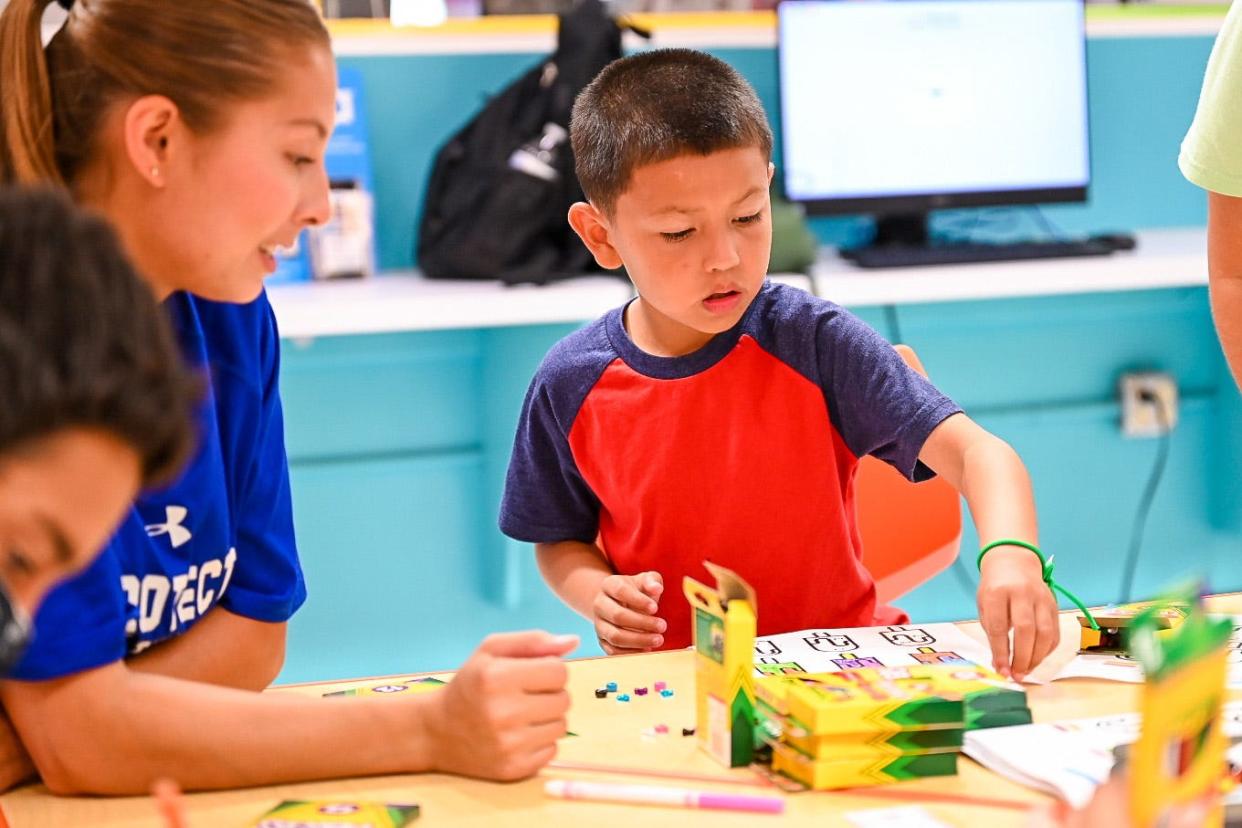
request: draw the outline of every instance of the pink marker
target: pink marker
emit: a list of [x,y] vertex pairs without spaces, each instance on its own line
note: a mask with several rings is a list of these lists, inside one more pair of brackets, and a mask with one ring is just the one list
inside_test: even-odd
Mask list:
[[659,786],[619,784],[556,779],[545,782],[545,793],[550,796],[565,799],[688,807],[692,808],[778,814],[784,812],[784,798],[720,793]]

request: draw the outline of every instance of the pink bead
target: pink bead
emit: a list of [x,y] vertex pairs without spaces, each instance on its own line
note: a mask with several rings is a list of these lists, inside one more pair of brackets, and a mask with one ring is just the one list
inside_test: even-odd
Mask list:
[[666,682],[662,681],[654,682],[654,689],[657,693],[667,688]]
[[655,732],[658,734],[667,734],[669,731],[668,726],[664,724],[657,724],[655,727]]

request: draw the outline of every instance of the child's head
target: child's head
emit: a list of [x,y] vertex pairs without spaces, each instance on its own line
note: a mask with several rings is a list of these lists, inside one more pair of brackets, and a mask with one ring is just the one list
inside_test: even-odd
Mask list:
[[336,79],[328,32],[311,0],[81,0],[73,4],[66,23],[43,48],[40,23],[51,0],[9,0],[0,19],[0,183],[68,185],[78,200],[104,211],[119,231],[135,264],[161,295],[182,289],[217,301],[250,301],[260,293],[263,278],[275,267],[273,249],[293,242],[301,228],[328,219],[328,183],[322,159],[335,114]]
[[188,372],[159,307],[122,254],[113,232],[101,221],[74,208],[63,194],[0,188],[0,585],[13,601],[29,613],[54,582],[91,562],[142,485],[160,483],[176,472],[192,447],[192,413],[198,397],[198,381]]
[[681,48],[640,53],[611,63],[580,95],[572,112],[571,137],[578,178],[590,203],[572,207],[569,220],[602,267],[625,266],[642,299],[634,312],[650,316],[647,321],[690,346],[732,326],[744,312],[766,276],[771,240],[768,189],[771,178],[772,134],[763,109],[752,87],[730,66],[707,54]]

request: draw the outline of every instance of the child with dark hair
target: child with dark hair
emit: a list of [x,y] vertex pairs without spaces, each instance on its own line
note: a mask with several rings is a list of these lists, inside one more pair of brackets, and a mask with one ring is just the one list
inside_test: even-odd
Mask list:
[[601,645],[608,654],[687,646],[692,622],[679,590],[684,575],[706,580],[705,559],[736,569],[758,589],[760,635],[806,628],[904,623],[904,612],[877,604],[874,581],[863,565],[852,483],[860,456],[877,455],[913,481],[941,474],[966,497],[987,554],[982,558],[978,608],[999,670],[1021,679],[1055,647],[1059,637],[1054,596],[1044,580],[1031,487],[1024,466],[1011,447],[978,426],[905,362],[876,332],[841,307],[796,289],[767,282],[772,135],[756,93],[736,71],[712,56],[687,50],[661,50],[629,56],[608,66],[579,97],[573,110],[571,139],[580,181],[590,202],[573,205],[568,220],[603,268],[625,268],[638,297],[554,346],[533,380],[521,415],[499,521],[505,534],[535,543],[542,575],[567,604],[593,621]]
[[109,537],[140,488],[168,481],[188,457],[192,444],[191,412],[197,397],[197,384],[182,362],[161,310],[126,260],[112,231],[100,220],[78,211],[66,197],[51,191],[0,190],[0,422],[0,617],[8,623],[0,634],[0,663],[6,671],[20,649],[20,637],[7,631],[35,607],[52,583],[86,566]]

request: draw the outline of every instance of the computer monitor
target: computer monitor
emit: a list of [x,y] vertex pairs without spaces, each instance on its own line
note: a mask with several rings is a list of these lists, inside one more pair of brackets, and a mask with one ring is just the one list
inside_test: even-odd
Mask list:
[[778,6],[780,113],[783,187],[788,198],[805,204],[810,213],[876,215],[878,243],[925,244],[927,212],[941,208],[1085,201],[1090,177],[1083,0],[786,0]]

